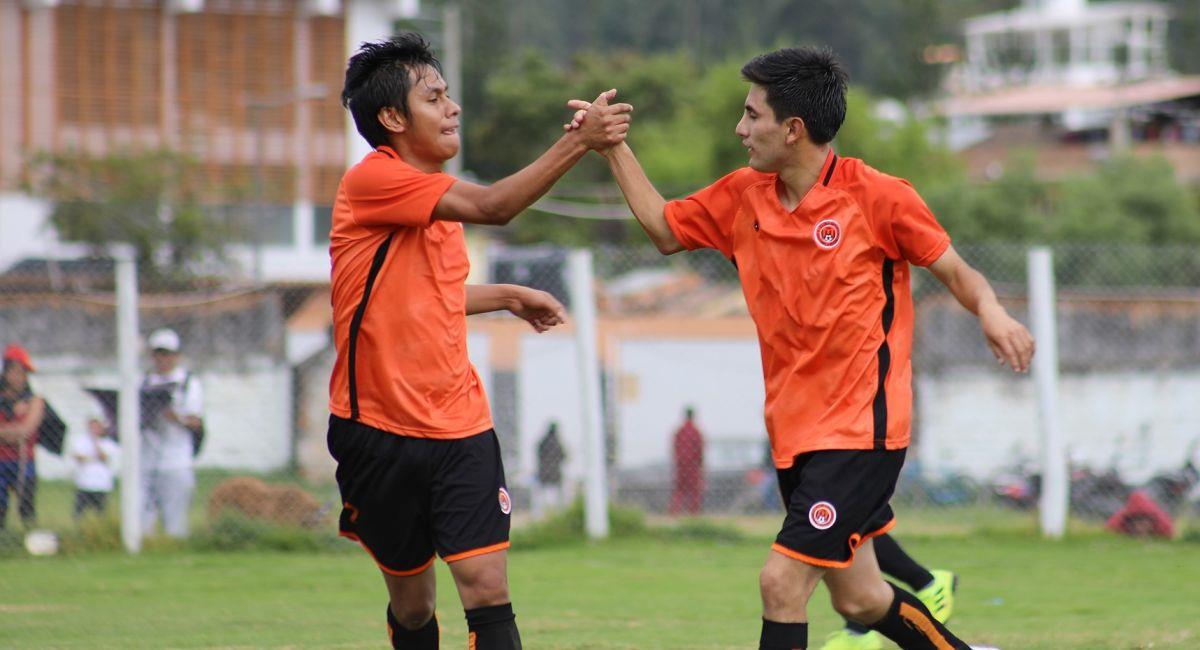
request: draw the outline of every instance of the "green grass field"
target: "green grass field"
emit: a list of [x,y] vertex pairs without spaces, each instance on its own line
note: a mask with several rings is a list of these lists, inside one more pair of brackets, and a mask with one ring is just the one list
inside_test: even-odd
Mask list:
[[[155,551],[136,557],[99,553],[43,558],[13,557],[0,561],[0,648],[384,648],[384,592],[377,570],[364,553],[349,551],[310,554]],[[937,567],[953,568],[962,576],[953,628],[969,640],[992,642],[1005,649],[1200,648],[1200,543],[1143,542],[1087,533],[1059,543],[1044,542],[1026,533],[986,533],[900,538],[913,554]],[[619,539],[599,544],[569,543],[511,552],[511,587],[526,648],[754,648],[760,626],[756,576],[771,538],[757,533],[742,541],[724,542],[662,534]],[[439,606],[444,648],[465,647],[465,628],[458,600],[444,566],[439,564]],[[820,590],[810,610],[813,647],[838,624]]]

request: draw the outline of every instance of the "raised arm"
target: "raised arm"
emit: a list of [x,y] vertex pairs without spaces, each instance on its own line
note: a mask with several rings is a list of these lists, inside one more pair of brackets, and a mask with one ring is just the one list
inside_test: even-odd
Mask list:
[[666,201],[653,186],[628,144],[623,142],[603,153],[608,160],[610,168],[631,210],[641,226],[659,251],[665,256],[684,250],[683,246],[669,227],[665,214]]
[[599,96],[588,108],[587,121],[582,128],[567,132],[548,150],[532,163],[521,170],[488,186],[460,180],[448,189],[432,212],[434,219],[493,225],[504,225],[543,195],[590,149],[604,149],[624,141],[629,125],[632,106],[623,103],[609,104],[616,94],[616,90],[609,90]]
[[1032,336],[1024,325],[1012,318],[999,303],[993,290],[985,277],[963,260],[951,246],[932,264],[928,267],[935,277],[945,285],[963,307],[979,318],[981,328],[991,350],[1001,365],[1007,365],[1017,372],[1027,371],[1035,349],[1035,344]]

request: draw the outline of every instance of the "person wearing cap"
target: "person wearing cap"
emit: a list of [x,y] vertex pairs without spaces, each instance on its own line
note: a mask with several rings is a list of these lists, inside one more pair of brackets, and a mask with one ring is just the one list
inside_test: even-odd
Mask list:
[[153,366],[142,381],[143,395],[158,388],[170,395],[169,403],[151,416],[144,398],[140,452],[143,495],[143,533],[150,534],[161,516],[163,530],[169,537],[182,538],[188,535],[188,516],[195,484],[193,457],[195,452],[193,431],[202,428],[203,393],[199,380],[180,363],[181,338],[174,330],[164,328],[154,331],[147,340]]
[[29,352],[19,345],[11,344],[4,350],[2,370],[0,374],[0,530],[6,525],[9,493],[14,492],[18,498],[20,518],[26,528],[32,527],[36,518],[35,498],[37,486],[37,474],[34,459],[34,449],[38,432],[45,414],[45,402],[32,393],[27,375],[35,370]]

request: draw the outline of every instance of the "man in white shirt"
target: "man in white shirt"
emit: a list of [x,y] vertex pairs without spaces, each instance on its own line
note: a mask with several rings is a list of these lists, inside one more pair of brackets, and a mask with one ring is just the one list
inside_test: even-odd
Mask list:
[[[193,458],[195,451],[194,432],[202,430],[203,395],[199,379],[180,364],[180,338],[174,330],[158,329],[149,336],[148,346],[151,350],[153,368],[145,377],[142,384],[142,408],[141,459],[143,494],[143,532],[150,533],[161,514],[164,533],[172,537],[183,538],[188,534],[188,514],[195,484]],[[162,403],[156,404],[152,394],[156,388],[165,394]]]
[[117,462],[118,446],[111,436],[111,425],[105,423],[106,417],[95,412],[89,419],[87,432],[81,435],[75,435],[70,438],[69,458],[74,463],[76,492],[74,507],[74,516],[77,521],[89,510],[94,510],[99,516],[104,514],[108,495],[114,487],[114,470]]

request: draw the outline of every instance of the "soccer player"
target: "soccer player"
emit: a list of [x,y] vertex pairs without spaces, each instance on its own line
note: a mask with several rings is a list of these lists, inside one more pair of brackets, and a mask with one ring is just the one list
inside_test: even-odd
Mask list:
[[467,358],[465,316],[506,309],[541,332],[563,322],[564,308],[548,293],[511,285],[465,286],[469,266],[462,222],[502,225],[529,206],[589,150],[610,147],[624,139],[632,108],[626,104],[608,104],[615,90],[598,97],[582,129],[565,134],[531,165],[488,187],[458,180],[442,172],[443,164],[458,152],[460,106],[451,99],[437,60],[420,35],[406,33],[386,41],[364,43],[349,61],[342,98],[358,130],[375,150],[346,172],[337,191],[330,241],[336,360],[331,378],[328,446],[337,463],[336,476],[344,506],[340,516],[339,533],[361,543],[379,565],[389,593],[388,630],[393,648],[437,649],[440,636],[435,611],[435,554],[448,563],[466,614],[472,648],[483,650],[520,648],[520,640],[509,595],[506,567],[511,507],[498,444],[482,382]]
[[[929,610],[935,619],[944,624],[953,614],[955,592],[957,587],[957,577],[951,571],[927,569],[908,554],[890,534],[886,533],[873,538],[877,560],[882,573],[897,579],[911,587],[914,593]],[[845,626],[828,637],[821,650],[882,650],[884,646],[881,635],[863,624],[847,620]]]
[[[762,55],[745,64],[741,73],[751,84],[736,133],[749,152],[749,164],[685,199],[667,202],[652,186],[627,143],[604,152],[617,181],[638,221],[662,254],[701,248],[716,248],[736,266],[760,342],[766,389],[765,419],[787,514],[760,576],[763,615],[760,649],[807,648],[807,603],[818,581],[825,580],[836,611],[881,633],[905,648],[967,648],[913,594],[882,579],[872,540],[895,525],[889,502],[910,440],[911,378],[910,357],[914,319],[909,277],[911,264],[928,267],[966,309],[978,316],[984,336],[999,362],[1023,373],[1035,350],[1031,334],[1002,308],[985,278],[963,261],[926,205],[906,181],[878,172],[859,160],[838,157],[830,145],[846,115],[846,75],[829,49],[791,47]],[[567,130],[586,125],[590,116],[577,113]],[[568,104],[580,110],[592,110],[586,102],[574,100]]]

